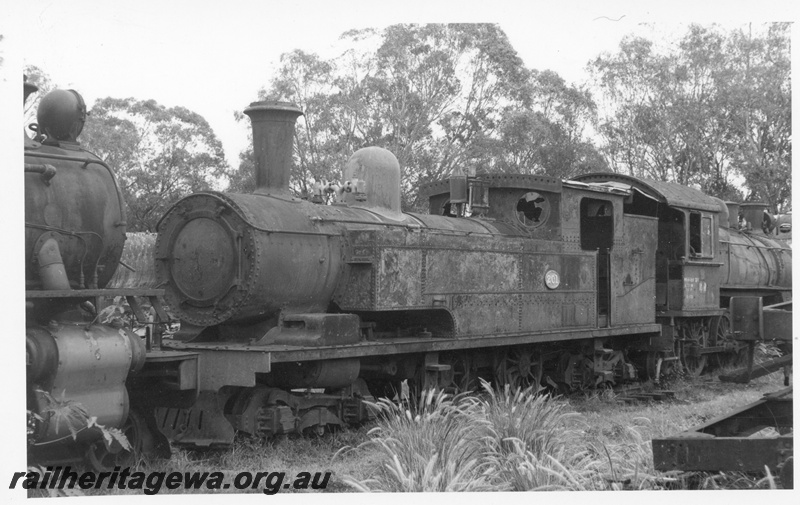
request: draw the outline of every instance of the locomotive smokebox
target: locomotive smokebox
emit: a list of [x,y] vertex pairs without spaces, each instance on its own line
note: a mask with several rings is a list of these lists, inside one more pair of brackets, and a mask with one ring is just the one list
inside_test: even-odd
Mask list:
[[289,185],[296,120],[303,113],[296,105],[286,102],[267,101],[263,102],[254,102],[243,112],[251,118],[253,133],[256,187],[255,194],[289,194]]

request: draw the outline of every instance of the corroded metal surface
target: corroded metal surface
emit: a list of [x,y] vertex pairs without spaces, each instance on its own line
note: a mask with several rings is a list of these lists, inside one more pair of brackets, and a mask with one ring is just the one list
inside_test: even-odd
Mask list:
[[657,221],[653,218],[625,215],[623,219],[624,231],[623,241],[628,247],[616,247],[612,254],[611,268],[612,290],[615,301],[615,314],[611,322],[615,324],[625,324],[649,322],[655,320],[655,251],[657,240]]
[[28,327],[27,332],[27,361],[29,380],[35,399],[35,411],[43,414],[43,420],[37,430],[36,439],[38,444],[62,438],[73,428],[66,424],[69,420],[52,418],[44,413],[55,407],[49,404],[45,393],[57,401],[68,400],[81,405],[104,426],[119,426],[127,415],[128,399],[125,387],[125,381],[129,374],[138,372],[144,364],[145,358],[144,342],[130,331],[99,325],[60,323],[54,321],[46,327]]
[[681,470],[686,471],[724,471],[763,472],[766,465],[773,474],[777,474],[793,453],[793,435],[758,437],[751,436],[764,429],[770,427],[783,431],[791,429],[793,418],[792,408],[793,402],[792,387],[770,394],[755,402],[730,413],[671,437],[653,439],[654,468],[661,471]]
[[[477,174],[478,177],[487,182],[489,187],[496,188],[521,188],[519,189],[536,188],[543,189],[552,192],[561,192],[562,181],[556,178],[542,175],[514,174]],[[419,193],[421,198],[428,198],[450,192],[449,179],[435,182],[424,184],[420,187]]]
[[243,111],[251,118],[253,133],[256,189],[256,193],[265,194],[289,194],[289,183],[292,158],[292,145],[295,132],[295,121],[303,113],[296,105],[287,102],[266,101],[252,103]]
[[713,198],[696,189],[672,183],[636,178],[622,174],[604,173],[581,174],[573,179],[585,183],[614,181],[627,184],[638,189],[651,196],[655,197],[671,206],[692,209],[719,212],[719,205]]
[[720,229],[720,243],[723,261],[726,263],[721,274],[721,284],[723,289],[740,290],[767,288],[776,288],[791,289],[791,249],[784,244],[761,235],[743,233],[739,231]]
[[57,238],[67,276],[72,288],[89,288],[104,287],[114,273],[123,249],[126,228],[124,206],[113,172],[99,159],[85,151],[66,150],[56,145],[42,145],[28,140],[25,153],[26,163],[44,163],[54,167],[56,173],[46,181],[38,173],[25,171],[25,233],[26,285],[38,287],[38,275],[34,262],[38,244],[43,234],[50,234]]

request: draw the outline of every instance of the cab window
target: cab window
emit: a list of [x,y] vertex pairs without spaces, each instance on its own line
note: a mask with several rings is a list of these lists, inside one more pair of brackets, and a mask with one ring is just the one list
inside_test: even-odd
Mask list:
[[713,248],[713,216],[698,212],[691,212],[689,222],[689,244],[690,248],[689,253],[690,257],[705,258],[712,258],[714,253]]

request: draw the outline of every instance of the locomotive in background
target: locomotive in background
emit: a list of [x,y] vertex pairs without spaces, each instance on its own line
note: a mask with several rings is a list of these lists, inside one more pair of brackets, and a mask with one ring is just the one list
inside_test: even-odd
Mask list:
[[[26,140],[26,281],[28,392],[30,411],[46,413],[48,398],[65,398],[83,404],[102,426],[124,426],[143,452],[163,452],[164,436],[176,444],[198,447],[230,445],[236,430],[259,436],[324,429],[368,419],[367,399],[395,393],[406,379],[412,387],[474,388],[478,377],[513,386],[544,385],[563,390],[612,384],[635,378],[657,378],[676,364],[693,373],[737,356],[737,343],[729,337],[726,303],[735,294],[757,295],[775,301],[791,298],[791,250],[757,231],[743,232],[728,223],[739,212],[693,189],[613,174],[591,174],[568,182],[544,176],[487,174],[456,177],[422,187],[430,202],[429,215],[400,211],[400,166],[388,150],[370,146],[355,152],[345,167],[337,204],[321,205],[293,196],[288,188],[295,120],[303,113],[293,104],[257,101],[244,111],[252,118],[257,188],[251,195],[204,191],[184,198],[167,211],[159,223],[153,261],[160,289],[103,288],[117,267],[125,236],[124,206],[110,168],[76,143],[86,110],[78,93],[61,91],[40,105],[38,141]],[[149,296],[157,308],[160,293],[180,322],[180,332],[164,340],[156,330],[145,340],[122,328],[97,323],[97,297],[126,295],[135,311],[136,296]],[[49,415],[36,423],[34,448],[46,453],[71,439]],[[94,429],[79,432],[78,448],[96,461],[115,453]],[[744,209],[749,222],[761,223],[761,209]]]

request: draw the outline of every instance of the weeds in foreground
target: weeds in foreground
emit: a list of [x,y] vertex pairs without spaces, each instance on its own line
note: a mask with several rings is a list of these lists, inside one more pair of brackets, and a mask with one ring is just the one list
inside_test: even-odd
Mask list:
[[[370,439],[357,447],[375,456],[374,469],[367,478],[344,477],[342,482],[359,491],[471,491],[705,489],[775,488],[775,480],[769,474],[763,479],[740,473],[714,474],[705,473],[685,474],[657,472],[653,467],[651,435],[666,430],[671,434],[677,427],[666,428],[648,417],[638,416],[622,421],[625,413],[595,412],[576,413],[565,399],[551,397],[533,390],[494,390],[485,382],[481,396],[453,396],[426,390],[415,403],[397,405],[383,399],[373,407],[378,411],[377,427],[368,432]],[[667,409],[663,404],[648,409]],[[672,407],[689,408],[679,403]]]
[[359,491],[459,491],[506,490],[609,489],[608,481],[601,472],[602,468],[589,450],[577,450],[578,430],[577,415],[569,409],[567,403],[538,393],[533,389],[495,391],[484,381],[482,397],[450,396],[442,392],[426,391],[413,405],[397,405],[383,399],[373,406],[378,412],[378,426],[370,432],[371,439],[363,444],[377,450],[381,455],[380,467],[371,478],[362,480],[346,477],[345,482]]
[[477,399],[461,396],[453,398],[441,391],[429,390],[422,393],[416,403],[397,405],[383,398],[373,405],[378,418],[378,426],[369,431],[371,439],[364,443],[375,447],[384,460],[373,478],[362,480],[346,477],[345,482],[360,491],[484,491],[497,489],[485,475],[486,462],[482,462],[480,441],[486,432],[486,422],[475,418],[472,412],[476,405]]
[[[494,391],[488,383],[482,383],[486,395],[477,408],[473,410],[474,416],[485,420],[487,434],[482,440],[481,450],[489,464],[488,472],[493,482],[508,485],[511,490],[559,489],[584,480],[577,474],[592,471],[590,461],[582,455],[569,450],[576,438],[576,432],[568,427],[577,421],[577,414],[569,411],[567,403],[554,401],[549,395],[536,394],[532,389],[512,391],[508,385],[501,391]],[[567,461],[572,471],[566,473],[561,461]]]

